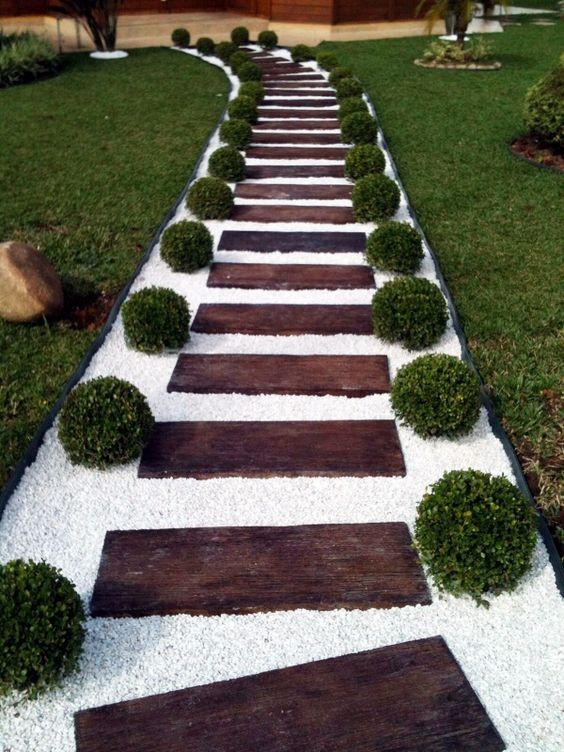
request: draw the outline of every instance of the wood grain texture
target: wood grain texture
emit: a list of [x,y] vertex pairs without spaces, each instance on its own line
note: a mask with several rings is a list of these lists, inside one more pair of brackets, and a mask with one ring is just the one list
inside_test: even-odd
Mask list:
[[167,392],[265,394],[308,395],[322,396],[327,395],[342,396],[351,398],[389,392],[390,383],[387,356],[307,355],[245,355],[237,354],[199,355],[180,354],[167,387]]
[[229,230],[222,233],[219,241],[218,250],[229,251],[277,252],[284,253],[299,252],[322,253],[363,253],[365,248],[366,234],[359,232],[294,232],[248,231]]
[[264,85],[273,83],[278,84],[286,81],[291,82],[321,82],[326,86],[327,82],[323,75],[312,72],[306,72],[304,68],[302,73],[289,73],[282,75],[274,75],[267,73],[263,75],[262,81]]
[[302,159],[313,160],[317,159],[324,160],[332,160],[337,161],[344,160],[348,152],[348,148],[341,146],[330,147],[294,146],[249,146],[246,151],[247,158],[252,159],[279,160],[298,160]]
[[[267,107],[310,108],[318,108],[333,107],[337,105],[337,101],[334,96],[320,97],[308,97],[300,95],[290,98],[277,98],[265,97],[262,103],[263,107]],[[334,118],[335,112],[332,113]]]
[[300,206],[288,204],[261,204],[257,205],[241,204],[236,204],[230,215],[230,220],[235,221],[268,223],[283,222],[305,222],[331,224],[354,224],[354,219],[352,207],[330,206]]
[[334,90],[328,87],[323,88],[316,86],[315,82],[298,88],[294,85],[286,83],[282,84],[273,84],[265,87],[265,95],[268,97],[274,96],[301,97],[326,97],[330,96],[334,98],[335,94]]
[[232,752],[501,752],[506,746],[442,637],[436,636],[362,652],[81,711],[74,715],[77,752]]
[[283,164],[271,165],[267,164],[263,165],[247,165],[245,172],[246,178],[251,179],[267,179],[279,177],[289,178],[328,177],[344,177],[344,164],[332,163],[334,164],[316,165],[287,165]]
[[235,189],[235,197],[250,199],[301,199],[316,200],[351,199],[352,185],[309,184],[255,183],[238,183]]
[[249,289],[290,290],[321,289],[328,290],[351,289],[370,289],[375,287],[374,276],[370,268],[363,265],[279,264],[241,264],[239,263],[213,263],[206,286],[213,287]]
[[148,445],[144,449],[138,471],[139,478],[187,478],[206,479],[222,477],[246,477],[263,478],[274,477],[405,476],[405,466],[396,426],[394,420],[357,420],[353,421],[262,421],[167,422],[156,423]]
[[284,527],[230,527],[113,531],[106,533],[101,561],[91,601],[90,612],[93,617],[136,617],[179,614],[203,615],[242,614],[303,608],[316,610],[385,608],[430,604],[431,600],[421,566],[413,549],[411,536],[405,523],[311,525]]
[[[260,131],[291,131],[295,130],[299,131],[306,130],[332,130],[339,129],[339,120],[304,120],[296,121],[286,120],[282,121],[270,120],[260,120],[255,127],[255,132]],[[332,134],[338,136],[340,134]]]
[[191,327],[194,332],[213,334],[237,333],[255,335],[285,336],[311,334],[324,335],[346,334],[373,335],[373,329],[370,305],[260,304],[241,304],[203,303],[199,305]]
[[296,89],[301,92],[303,87],[304,88],[313,90],[324,89],[328,91],[334,91],[325,80],[321,80],[305,81],[302,85],[298,79],[287,81],[287,80],[268,82],[265,88],[271,87],[275,87],[277,91],[283,91],[287,93],[287,89]]
[[262,106],[258,108],[258,116],[264,118],[270,118],[283,119],[287,118],[296,119],[310,119],[314,118],[325,119],[335,119],[337,111],[334,109],[312,108],[298,107],[293,108],[271,107],[266,107]]
[[342,144],[340,135],[335,133],[301,133],[291,132],[287,133],[273,132],[260,133],[262,132],[254,130],[252,138],[252,144],[266,144],[270,145],[281,144],[290,144],[294,145],[299,144],[319,146],[330,144]]

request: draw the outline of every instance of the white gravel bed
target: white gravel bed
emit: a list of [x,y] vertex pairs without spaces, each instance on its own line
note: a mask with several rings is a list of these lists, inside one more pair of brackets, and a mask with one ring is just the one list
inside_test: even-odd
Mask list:
[[[444,636],[511,752],[559,752],[564,731],[561,703],[563,688],[561,629],[564,609],[544,545],[539,540],[533,568],[514,593],[493,598],[490,609],[476,607],[470,599],[440,598],[433,588],[433,605],[397,609],[314,612],[305,610],[245,616],[197,617],[186,616],[89,620],[81,671],[57,689],[32,702],[18,702],[14,695],[0,702],[0,748],[5,752],[70,752],[74,751],[73,712],[85,708],[439,634]],[[228,525],[272,525],[404,521],[413,529],[417,506],[426,488],[448,470],[470,467],[513,478],[509,461],[483,410],[472,434],[457,441],[420,439],[407,427],[398,426],[407,472],[404,478],[319,478],[138,480],[136,462],[104,472],[69,465],[53,427],[9,502],[0,525],[0,561],[17,557],[48,560],[74,581],[86,604],[92,591],[105,534],[108,530]],[[332,397],[167,394],[166,389],[177,354],[149,356],[129,350],[124,343],[120,316],[83,377],[112,374],[129,379],[145,393],[157,420],[284,420],[379,419],[392,417],[388,394],[356,399]],[[206,353],[386,354],[392,372],[419,355],[366,335],[271,337],[193,334],[183,352]],[[168,285],[187,298],[194,314],[199,302],[227,302],[368,304],[374,291],[258,291],[206,287],[207,269],[192,275],[174,274],[160,258],[158,245],[131,289],[152,285]],[[216,261],[278,263],[361,264],[362,254],[257,253],[242,251],[216,253]],[[223,229],[247,230],[369,232],[373,225],[260,224],[216,221],[207,223],[216,244]],[[451,325],[430,352],[461,353],[460,343]],[[428,248],[420,275],[437,282]],[[198,174],[206,174],[207,158],[220,142],[215,133]],[[409,220],[405,195],[397,218]],[[182,206],[171,222],[191,216]],[[342,184],[343,180],[315,179],[315,184]],[[391,276],[375,274],[378,287]]]

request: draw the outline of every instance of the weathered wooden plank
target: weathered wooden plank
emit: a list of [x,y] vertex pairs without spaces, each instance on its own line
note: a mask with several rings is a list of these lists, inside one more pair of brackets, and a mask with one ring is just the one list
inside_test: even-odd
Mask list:
[[229,527],[112,531],[106,534],[100,565],[90,606],[93,617],[137,617],[186,613],[196,615],[242,614],[303,608],[317,610],[387,608],[430,604],[431,600],[423,572],[413,548],[411,536],[405,523],[311,525],[282,527]]
[[314,97],[335,96],[334,90],[328,87],[316,86],[315,82],[298,88],[294,85],[283,84],[273,84],[265,88],[265,94],[267,97],[276,96],[286,96],[291,97],[295,96],[302,97]]
[[296,133],[292,132],[288,133],[270,132],[262,133],[254,130],[252,140],[252,144],[296,144],[315,145],[342,144],[340,135],[336,133]]
[[339,161],[344,160],[348,152],[348,148],[342,146],[320,147],[306,146],[302,147],[296,146],[251,146],[247,148],[246,154],[249,159],[282,160],[298,160],[302,159],[311,160],[332,160]]
[[305,222],[335,224],[346,224],[354,222],[352,207],[275,205],[270,204],[260,205],[236,204],[231,212],[230,219],[234,221],[261,222],[267,223],[282,222]]
[[298,121],[286,120],[281,121],[273,120],[263,120],[261,119],[255,127],[256,130],[264,131],[265,130],[279,131],[304,130],[332,130],[339,129],[340,125],[338,120],[302,120]]
[[500,752],[506,746],[443,638],[436,636],[347,655],[81,711],[75,714],[75,732],[77,752],[260,752]]
[[225,477],[245,477],[264,478],[273,477],[330,476],[405,476],[405,466],[396,426],[394,420],[359,420],[355,421],[257,421],[172,422],[156,423],[149,442],[143,452],[138,471],[139,478],[169,478],[180,477],[202,479]]
[[280,264],[214,263],[211,268],[207,283],[208,287],[216,287],[250,289],[291,290],[321,289],[328,290],[351,289],[370,289],[375,287],[374,277],[371,269],[365,265]]
[[292,178],[325,177],[344,177],[344,164],[332,163],[334,164],[314,165],[310,164],[302,165],[288,165],[284,164],[268,165],[246,165],[245,175],[249,179],[266,179],[280,177]]
[[322,82],[327,86],[327,81],[323,75],[311,71],[307,73],[304,68],[302,73],[291,73],[276,75],[272,75],[267,73],[263,75],[262,83],[269,83],[273,81],[276,83],[285,81],[312,82]]
[[234,197],[250,199],[281,199],[316,200],[351,199],[352,185],[310,184],[254,183],[243,182],[236,185]]
[[388,392],[390,385],[387,356],[300,355],[180,354],[167,388],[167,392],[262,394],[307,395],[321,396],[330,395],[353,398]]
[[[263,107],[277,107],[300,108],[304,107],[315,108],[324,108],[338,105],[335,97],[321,97],[309,98],[301,95],[295,98],[275,99],[267,97],[262,102]],[[334,110],[332,114],[334,118]]]
[[278,252],[282,253],[299,252],[324,253],[363,253],[365,248],[366,234],[358,232],[292,232],[252,231],[229,230],[223,232],[220,237],[218,250],[231,251]]
[[270,107],[263,106],[258,108],[258,115],[262,118],[268,118],[283,119],[287,118],[296,119],[305,119],[305,120],[318,118],[321,119],[334,119],[336,115],[336,110],[327,108],[302,108],[298,107],[294,108]]

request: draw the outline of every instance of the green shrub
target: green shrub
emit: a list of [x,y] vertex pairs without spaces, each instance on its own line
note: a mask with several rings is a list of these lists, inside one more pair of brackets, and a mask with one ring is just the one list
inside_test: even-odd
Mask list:
[[536,541],[535,514],[525,498],[508,479],[473,470],[449,471],[425,494],[419,506],[415,527],[415,542],[421,556],[438,588],[456,595],[469,594],[482,604],[482,594],[490,592],[494,594],[514,590],[522,576],[529,570]]
[[361,97],[363,93],[363,88],[359,81],[351,77],[347,78],[340,79],[335,85],[337,98],[340,102],[352,97]]
[[214,177],[204,177],[196,181],[188,191],[186,202],[189,209],[200,219],[227,219],[231,213],[234,203],[233,194],[229,186],[221,179]]
[[525,100],[524,117],[526,128],[544,141],[564,148],[564,63],[562,63],[528,90]]
[[3,36],[0,31],[0,88],[8,87],[17,84],[34,81],[57,73],[59,66],[59,59],[48,40],[37,36],[30,32],[16,33]]
[[355,184],[352,191],[353,212],[356,220],[360,222],[381,222],[391,218],[399,208],[400,200],[400,192],[396,183],[383,174],[373,174],[360,178]]
[[215,44],[211,38],[207,37],[200,37],[196,43],[196,48],[199,53],[206,56],[213,55],[215,50]]
[[317,54],[316,59],[317,64],[323,69],[329,71],[339,66],[339,62],[337,57],[335,53],[327,52],[321,52]]
[[209,231],[202,222],[181,220],[165,230],[161,239],[160,248],[161,256],[174,271],[191,273],[210,264],[213,257],[213,239]]
[[357,112],[368,113],[368,105],[362,97],[353,97],[343,100],[340,104],[338,115],[338,119],[342,122],[349,116]]
[[242,50],[238,50],[229,57],[228,63],[234,73],[237,74],[239,68],[246,63],[250,62],[250,58],[248,54]]
[[410,350],[417,350],[430,346],[440,338],[445,330],[447,322],[447,309],[445,301],[438,287],[428,280],[414,277],[403,277],[386,283],[374,294],[372,302],[372,317],[375,334],[382,339],[391,342],[400,342]]
[[278,42],[278,38],[277,34],[273,31],[269,30],[264,30],[259,33],[258,38],[258,44],[264,49],[270,50],[277,46]]
[[177,28],[172,31],[171,38],[173,45],[182,48],[188,48],[190,44],[190,34],[188,30],[184,28]]
[[414,274],[419,270],[424,254],[421,237],[415,228],[406,223],[392,222],[387,222],[373,231],[368,238],[366,245],[366,258],[369,264],[377,269],[404,274]]
[[229,146],[224,146],[214,151],[210,157],[208,165],[208,171],[213,177],[220,178],[228,182],[237,182],[243,180],[245,175],[245,159],[235,147]]
[[263,75],[262,70],[256,63],[250,61],[240,66],[237,71],[237,76],[241,82],[256,81],[260,81]]
[[231,56],[237,51],[237,46],[231,42],[223,41],[225,42],[221,42],[215,46],[215,55],[221,59],[223,63],[227,65]]
[[391,387],[391,402],[396,415],[422,437],[443,436],[454,437],[470,433],[478,418],[480,407],[480,393],[478,379],[470,367],[458,358],[444,354],[432,354],[419,357],[399,370]]
[[491,44],[482,38],[472,35],[469,41],[462,47],[455,43],[442,40],[434,40],[424,52],[421,58],[426,62],[434,62],[444,64],[452,63],[461,64],[490,62],[492,54],[492,48]]
[[134,349],[147,353],[159,353],[166,349],[171,350],[178,350],[183,346],[189,337],[190,315],[186,300],[171,289],[160,287],[149,287],[141,290],[131,295],[124,305],[122,310],[125,338],[128,345]]
[[329,76],[329,83],[334,87],[340,80],[352,77],[352,72],[349,68],[343,67],[335,67],[331,72]]
[[252,128],[247,121],[239,119],[230,119],[223,122],[220,128],[219,135],[222,141],[238,149],[244,149],[252,142]]
[[303,62],[313,60],[315,59],[315,55],[313,51],[309,46],[302,44],[298,44],[292,48],[291,54],[293,62]]
[[154,420],[146,398],[135,386],[126,381],[113,377],[100,377],[78,385],[68,396],[62,409],[58,432],[60,440],[71,463],[100,468],[129,462],[137,457],[148,440],[154,424]]
[[21,691],[33,698],[40,692],[59,683],[62,678],[77,669],[85,634],[83,625],[85,614],[81,600],[72,583],[57,569],[44,562],[13,560],[0,565],[0,696],[12,691]]
[[341,137],[343,142],[357,144],[373,143],[376,139],[377,133],[377,124],[374,118],[367,112],[355,112],[345,117],[341,122]]
[[231,32],[231,40],[234,44],[238,46],[242,46],[248,44],[250,36],[248,28],[241,26],[239,26],[234,28]]
[[264,87],[260,81],[248,81],[241,84],[239,88],[238,95],[241,96],[246,96],[254,100],[258,104],[264,99],[265,93]]
[[230,118],[235,119],[241,119],[251,123],[256,123],[258,120],[258,112],[256,104],[254,100],[247,96],[239,96],[228,103],[228,113]]
[[345,160],[345,175],[352,180],[356,180],[367,175],[381,173],[384,171],[386,164],[384,155],[381,149],[374,144],[359,144],[350,149]]

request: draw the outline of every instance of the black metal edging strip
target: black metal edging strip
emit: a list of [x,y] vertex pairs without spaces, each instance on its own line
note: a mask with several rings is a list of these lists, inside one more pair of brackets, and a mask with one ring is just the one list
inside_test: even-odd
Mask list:
[[[189,187],[195,177],[212,138],[220,124],[224,120],[227,109],[227,104],[207,139],[190,175],[174,205],[168,212],[153,236],[143,256],[139,261],[134,271],[118,295],[109,313],[107,320],[96,338],[90,346],[72,375],[66,383],[59,397],[39,427],[0,495],[0,521],[8,501],[20,482],[26,470],[35,460],[46,433],[52,426],[68,394],[83,376],[92,359],[104,342],[116,319],[120,309],[133,283],[150,257],[165,228],[183,202]],[[190,56],[197,61],[201,59]]]

